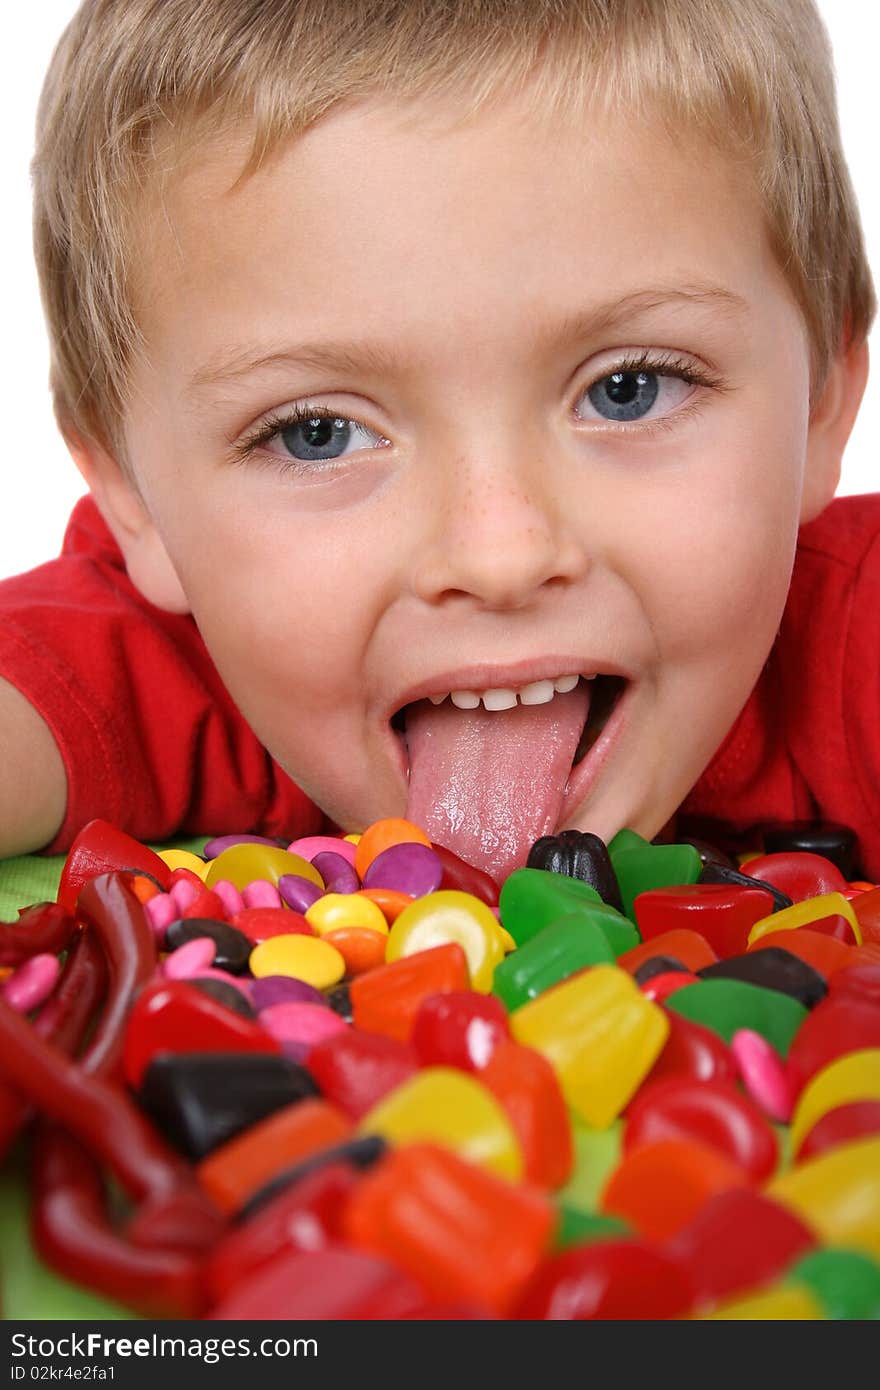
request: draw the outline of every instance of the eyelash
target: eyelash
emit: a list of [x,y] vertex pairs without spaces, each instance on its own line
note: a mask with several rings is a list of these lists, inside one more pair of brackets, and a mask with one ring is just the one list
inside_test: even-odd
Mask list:
[[[631,373],[648,372],[658,375],[674,377],[692,385],[719,392],[726,390],[724,382],[708,369],[697,367],[689,360],[671,353],[653,354],[646,350],[636,355],[624,358],[587,384],[577,397],[580,401],[594,385],[615,373]],[[331,420],[342,418],[339,411],[307,402],[289,407],[283,412],[271,415],[233,447],[233,457],[237,463],[247,462],[266,444],[281,432],[316,419]],[[686,403],[669,415],[653,420],[626,422],[604,421],[605,428],[618,432],[647,431],[672,428],[682,416],[691,414],[697,403]],[[272,461],[283,468],[295,471],[316,472],[317,463],[272,456]],[[329,465],[340,460],[326,460]]]

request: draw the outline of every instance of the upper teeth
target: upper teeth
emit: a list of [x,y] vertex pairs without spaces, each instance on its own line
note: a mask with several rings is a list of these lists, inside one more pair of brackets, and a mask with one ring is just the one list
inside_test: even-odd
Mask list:
[[525,705],[537,705],[549,702],[556,693],[567,693],[574,689],[580,679],[576,673],[555,678],[536,681],[518,688],[495,688],[482,691],[460,690],[430,696],[431,703],[438,705],[449,698],[456,707],[463,709],[476,709],[482,704],[486,710],[497,711],[512,708],[519,702]]

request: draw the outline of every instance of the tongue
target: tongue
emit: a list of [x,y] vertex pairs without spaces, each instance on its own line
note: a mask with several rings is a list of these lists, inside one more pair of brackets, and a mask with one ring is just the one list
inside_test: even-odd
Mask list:
[[460,710],[448,700],[436,707],[424,700],[406,709],[406,727],[410,772],[406,817],[426,830],[431,838],[501,882],[513,869],[524,865],[533,840],[556,829],[568,779],[589,708],[589,689],[582,680],[574,690],[537,707],[520,705],[506,711]]

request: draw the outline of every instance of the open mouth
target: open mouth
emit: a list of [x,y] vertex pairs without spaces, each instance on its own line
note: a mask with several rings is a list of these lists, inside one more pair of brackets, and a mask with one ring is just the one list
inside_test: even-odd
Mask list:
[[618,673],[578,674],[561,666],[562,675],[542,676],[523,685],[481,689],[414,690],[415,699],[396,710],[389,722],[406,786],[406,818],[421,826],[430,837],[502,882],[511,869],[525,863],[529,847],[538,836],[550,833],[580,806],[607,764],[625,726],[634,682]]
[[[617,675],[600,673],[588,678],[579,675],[576,684],[589,690],[589,705],[572,762],[572,768],[577,767],[596,744],[629,684],[627,678]],[[422,705],[438,705],[453,700],[452,694],[404,705],[395,712],[390,721],[391,727],[397,736],[405,762],[408,763],[407,724],[408,712]],[[495,693],[490,691],[480,697],[474,692],[475,700],[462,708],[492,708],[492,702],[485,703],[485,695],[491,696]],[[514,703],[538,703],[532,699],[520,700],[518,694]],[[567,693],[574,686],[566,685],[565,690],[556,693]],[[512,703],[499,708],[513,708]],[[535,687],[524,687],[526,692]]]

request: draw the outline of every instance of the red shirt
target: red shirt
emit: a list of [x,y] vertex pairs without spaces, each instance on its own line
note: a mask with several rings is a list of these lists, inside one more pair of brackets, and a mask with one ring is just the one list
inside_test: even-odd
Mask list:
[[[314,832],[324,824],[322,814],[261,746],[227,693],[191,617],[166,614],[147,603],[128,579],[120,553],[90,497],[75,506],[59,558],[0,584],[0,674],[17,686],[48,722],[64,758],[69,787],[65,820],[49,851],[63,851],[86,820],[100,815],[142,840],[246,830],[292,837]],[[743,829],[756,822],[819,818],[848,824],[859,833],[863,872],[880,877],[880,494],[838,499],[800,534],[791,590],[776,643],[745,709],[682,807],[683,814]]]

